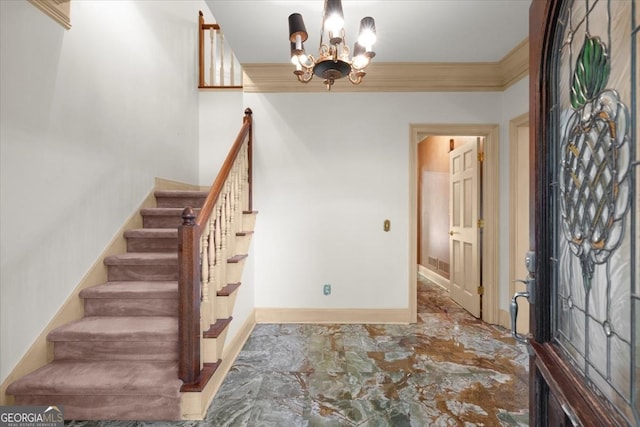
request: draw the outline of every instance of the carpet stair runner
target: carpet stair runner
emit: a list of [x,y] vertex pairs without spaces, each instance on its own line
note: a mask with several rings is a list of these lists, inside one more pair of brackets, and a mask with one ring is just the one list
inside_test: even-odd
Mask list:
[[[10,385],[6,393],[14,396],[16,405],[63,405],[65,419],[86,420],[181,420],[181,381],[178,377],[178,259],[177,227],[182,223],[181,213],[185,206],[201,207],[208,193],[197,191],[155,191],[157,208],[142,209],[143,229],[128,230],[123,234],[127,241],[127,253],[106,257],[104,263],[108,271],[106,283],[82,290],[80,295],[84,303],[84,318],[51,330],[47,338],[53,345],[53,361]],[[238,271],[233,271],[233,283],[221,292],[219,304],[226,305],[215,325],[208,331],[203,331],[205,338],[217,337],[230,322],[232,307],[226,302],[238,288]],[[247,236],[251,236],[252,230],[238,233],[239,248],[248,249]],[[238,264],[237,256],[228,262]]]

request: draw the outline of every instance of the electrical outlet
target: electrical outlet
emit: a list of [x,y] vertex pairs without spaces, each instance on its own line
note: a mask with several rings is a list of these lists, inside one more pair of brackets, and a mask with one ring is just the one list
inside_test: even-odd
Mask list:
[[331,294],[331,285],[329,284],[324,284],[323,289],[323,293],[326,297],[327,296]]

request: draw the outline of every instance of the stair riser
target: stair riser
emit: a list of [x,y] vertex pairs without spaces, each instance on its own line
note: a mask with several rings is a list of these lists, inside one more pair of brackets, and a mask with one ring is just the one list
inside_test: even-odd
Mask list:
[[205,338],[203,341],[202,351],[203,359],[203,363],[214,363],[221,359],[228,331],[226,330],[216,338]]
[[162,396],[146,395],[69,395],[58,394],[54,395],[19,395],[15,397],[15,405],[28,406],[49,406],[53,402],[64,407],[64,420],[154,420],[161,421],[180,420],[180,398],[174,398]]
[[237,296],[237,291],[228,296],[217,296],[215,300],[215,311],[216,317],[221,318],[227,318],[233,316],[233,310]]
[[127,252],[168,252],[175,253],[178,249],[178,242],[177,238],[152,238],[135,237],[127,239]]
[[108,281],[134,281],[138,280],[147,281],[178,281],[178,269],[176,265],[108,265]]
[[255,213],[251,213],[249,214],[243,214],[242,217],[242,231],[254,231],[256,222],[256,218],[257,214]]
[[241,255],[248,254],[252,236],[251,234],[246,234],[248,235],[241,236],[237,236],[236,240],[235,251],[235,255]]
[[54,360],[72,360],[77,361],[98,360],[105,361],[109,360],[162,361],[178,361],[178,341],[58,341],[54,343]]
[[143,228],[177,228],[182,225],[184,221],[180,215],[143,215]]
[[[240,282],[242,277],[243,268],[245,261],[244,259],[236,263],[227,263],[226,267],[227,283],[233,283]],[[218,316],[219,317],[225,317],[223,316]]]
[[156,206],[162,208],[183,208],[189,206],[193,208],[200,208],[204,204],[205,198],[203,197],[172,197],[156,196]]
[[178,301],[177,296],[173,299],[117,299],[95,298],[88,298],[84,299],[84,310],[85,316],[178,316]]

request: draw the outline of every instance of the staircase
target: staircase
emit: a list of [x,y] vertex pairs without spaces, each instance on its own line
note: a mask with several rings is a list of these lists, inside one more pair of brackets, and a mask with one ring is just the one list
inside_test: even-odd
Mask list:
[[[181,214],[185,206],[201,207],[207,196],[206,192],[182,191],[155,191],[157,208],[141,209],[144,229],[126,230],[127,253],[106,257],[104,261],[108,274],[108,282],[83,290],[80,295],[84,303],[84,318],[50,331],[48,339],[53,345],[53,361],[10,385],[6,392],[15,396],[15,405],[63,405],[65,419],[88,420],[181,420],[181,389],[183,383],[178,376],[178,227],[182,222]],[[220,318],[209,330],[203,332],[205,358],[218,358],[222,348],[216,348],[216,339],[222,335],[230,322],[240,271],[228,268],[235,281],[216,294]],[[251,228],[237,233],[237,251],[243,251],[228,259],[229,264],[237,264],[246,257],[255,217],[253,213],[245,212],[243,224]]]
[[5,394],[13,396],[15,405],[63,406],[65,419],[90,420],[166,420],[201,419],[231,363],[230,358],[219,371],[223,348],[254,226],[256,213],[252,211],[252,111],[247,107],[240,131],[209,191],[155,191],[156,207],[141,209],[143,229],[126,230],[127,253],[104,257],[107,282],[82,290],[79,295],[84,304],[84,317],[52,330],[47,337],[52,351],[46,356],[50,362],[9,385]]

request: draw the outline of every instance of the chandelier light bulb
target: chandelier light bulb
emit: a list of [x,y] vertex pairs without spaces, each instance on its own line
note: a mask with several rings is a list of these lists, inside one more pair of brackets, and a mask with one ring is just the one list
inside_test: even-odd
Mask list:
[[303,49],[302,44],[302,38],[300,34],[296,34],[295,39],[295,47],[297,50],[301,50]]
[[354,46],[353,55],[353,60],[352,64],[354,68],[360,70],[364,68],[369,64],[370,58],[366,55],[366,51],[364,47],[360,44],[357,41]]
[[339,37],[342,30],[344,26],[344,19],[338,13],[333,13],[332,15],[328,16],[325,22],[325,29],[329,31],[331,37]]
[[377,39],[376,33],[375,22],[372,17],[366,17],[361,20],[360,27],[360,32],[358,40],[358,43],[365,47],[366,51],[371,51],[373,45]]

